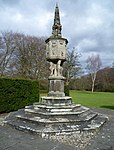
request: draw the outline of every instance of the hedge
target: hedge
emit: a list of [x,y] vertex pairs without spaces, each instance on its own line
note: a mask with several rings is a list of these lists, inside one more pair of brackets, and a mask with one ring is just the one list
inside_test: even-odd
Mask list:
[[19,79],[12,79],[4,78],[0,78],[0,113],[14,111],[24,107],[27,105],[30,105],[34,103],[34,102],[38,102],[39,100],[39,85],[38,81],[31,80]]

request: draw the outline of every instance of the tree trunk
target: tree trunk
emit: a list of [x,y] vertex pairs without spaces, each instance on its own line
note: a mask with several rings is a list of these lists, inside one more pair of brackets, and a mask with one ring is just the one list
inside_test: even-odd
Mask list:
[[92,94],[94,91],[94,84],[95,82],[93,80],[92,87]]
[[66,84],[68,87],[69,83],[69,70],[67,73]]
[[95,84],[96,76],[97,72],[96,71],[93,75],[92,80],[92,94],[94,91]]

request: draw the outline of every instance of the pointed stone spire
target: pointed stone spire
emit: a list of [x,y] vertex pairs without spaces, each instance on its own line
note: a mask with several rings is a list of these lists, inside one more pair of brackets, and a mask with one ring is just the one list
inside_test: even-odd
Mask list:
[[52,35],[55,37],[61,37],[61,33],[62,27],[60,21],[59,10],[58,3],[56,3],[55,14],[54,19],[54,23],[52,29]]

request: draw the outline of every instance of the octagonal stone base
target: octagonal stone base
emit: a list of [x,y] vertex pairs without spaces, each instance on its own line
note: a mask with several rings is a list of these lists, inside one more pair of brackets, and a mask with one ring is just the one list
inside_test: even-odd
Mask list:
[[[63,103],[59,104],[59,103],[52,105],[52,104],[51,100],[45,97],[43,97],[42,103],[35,103],[31,106],[26,106],[25,109],[19,110],[15,112],[10,113],[7,117],[5,121],[5,123],[14,127],[17,129],[24,131],[26,131],[38,134],[40,136],[45,138],[46,137],[51,138],[49,137],[55,136],[55,138],[58,134],[58,136],[70,134],[79,134],[83,132],[91,132],[96,131],[107,121],[107,117],[106,116],[92,111],[88,108],[84,107],[79,104],[72,104],[74,103],[68,104]],[[69,98],[71,97],[67,97],[66,100],[70,102],[71,102]],[[53,100],[57,101],[60,99],[55,99]],[[51,106],[49,103],[48,105],[48,101],[50,103],[51,101]],[[44,101],[44,105],[43,103]]]

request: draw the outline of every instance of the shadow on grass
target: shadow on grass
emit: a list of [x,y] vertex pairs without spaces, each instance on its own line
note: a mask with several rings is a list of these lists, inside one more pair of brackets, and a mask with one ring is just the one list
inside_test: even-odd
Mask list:
[[114,109],[114,106],[101,106],[101,108],[113,109]]

